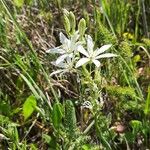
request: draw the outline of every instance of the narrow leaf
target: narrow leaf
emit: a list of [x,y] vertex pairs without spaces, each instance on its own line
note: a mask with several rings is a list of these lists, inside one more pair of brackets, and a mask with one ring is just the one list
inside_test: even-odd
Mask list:
[[23,105],[23,115],[25,120],[29,118],[32,114],[35,109],[36,105],[37,105],[36,98],[32,95],[28,97]]
[[148,88],[148,93],[145,106],[144,112],[147,116],[148,113],[150,113],[150,85]]
[[52,118],[53,124],[56,129],[58,129],[61,124],[63,115],[62,105],[59,103],[55,103],[53,107],[52,116]]
[[26,83],[29,87],[30,89],[37,99],[41,98],[40,97],[40,96],[37,91],[33,84],[22,74],[20,74],[21,77]]

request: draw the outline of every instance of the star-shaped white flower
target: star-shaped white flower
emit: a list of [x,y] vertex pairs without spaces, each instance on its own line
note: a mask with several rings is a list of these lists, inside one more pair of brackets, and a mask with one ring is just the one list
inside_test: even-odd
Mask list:
[[96,48],[98,49],[94,50],[94,43],[90,35],[88,35],[87,38],[87,52],[82,45],[79,45],[78,47],[78,51],[85,56],[87,56],[82,58],[77,62],[75,67],[77,68],[89,62],[93,62],[96,66],[97,67],[101,66],[100,65],[100,63],[99,59],[104,58],[114,57],[117,56],[117,55],[110,53],[101,54],[103,53],[107,50],[112,46],[111,44],[105,45],[100,48]]
[[77,47],[82,43],[78,41],[79,37],[79,36],[78,32],[74,32],[76,33],[70,37],[72,38],[68,39],[61,31],[59,35],[60,41],[62,45],[48,50],[45,52],[50,53],[57,53],[62,55],[58,57],[56,61],[56,64],[60,64],[62,62],[67,58],[70,57],[68,58],[73,58],[77,51]]

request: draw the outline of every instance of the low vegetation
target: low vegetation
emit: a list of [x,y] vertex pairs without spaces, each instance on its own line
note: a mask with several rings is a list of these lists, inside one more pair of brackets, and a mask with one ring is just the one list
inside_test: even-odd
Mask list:
[[125,149],[129,150],[146,149],[150,149],[150,38],[150,4],[149,0],[96,0],[39,0],[0,0],[0,101],[0,149],[17,150],[85,150],[120,150]]

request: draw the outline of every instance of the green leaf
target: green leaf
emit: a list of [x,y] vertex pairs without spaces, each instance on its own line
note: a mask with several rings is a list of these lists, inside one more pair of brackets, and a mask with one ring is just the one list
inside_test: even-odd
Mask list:
[[52,115],[52,119],[54,127],[57,129],[59,128],[62,121],[63,114],[62,105],[59,103],[55,103],[53,107]]
[[144,111],[144,112],[146,116],[149,112],[150,114],[150,85],[148,88],[148,93],[147,97]]
[[73,139],[71,138],[75,137],[75,131],[77,127],[76,124],[77,123],[76,116],[75,108],[73,102],[70,100],[66,100],[65,105],[65,118],[64,119],[66,131],[68,132],[69,138]]
[[131,120],[130,122],[131,128],[132,126],[133,132],[134,134],[138,133],[142,128],[142,122],[138,120]]
[[106,86],[106,90],[111,94],[121,96],[129,96],[135,98],[136,96],[135,89],[130,87],[125,86],[127,87],[125,87],[117,86],[113,85],[115,86]]
[[32,114],[35,109],[36,105],[37,105],[36,98],[32,95],[28,97],[23,105],[23,115],[25,120],[29,118]]
[[8,103],[1,101],[0,102],[0,114],[2,114],[6,116],[9,116],[11,113],[10,114],[11,110],[10,112],[11,108],[11,107]]
[[36,144],[31,144],[30,146],[30,150],[38,150],[35,145]]
[[24,75],[20,73],[21,78],[24,80],[29,87],[33,94],[35,95],[36,99],[40,99],[40,96],[37,91],[35,87],[32,83],[31,81],[30,83],[31,77],[30,80],[24,76]]
[[22,7],[24,3],[24,0],[14,0],[14,4],[18,7]]
[[42,137],[44,141],[48,144],[50,143],[52,138],[48,135],[47,134],[43,134]]
[[140,61],[141,60],[141,56],[139,55],[135,55],[133,59],[134,63],[136,63]]
[[82,150],[90,150],[90,146],[87,144],[86,144],[82,146]]

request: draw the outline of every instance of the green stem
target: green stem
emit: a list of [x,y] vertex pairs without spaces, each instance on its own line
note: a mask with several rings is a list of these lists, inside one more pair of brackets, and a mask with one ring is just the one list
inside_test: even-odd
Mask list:
[[137,15],[136,14],[136,19],[135,32],[135,42],[137,39],[139,26],[139,19],[141,7],[140,4],[140,0],[138,0],[138,5],[137,3],[138,8]]

